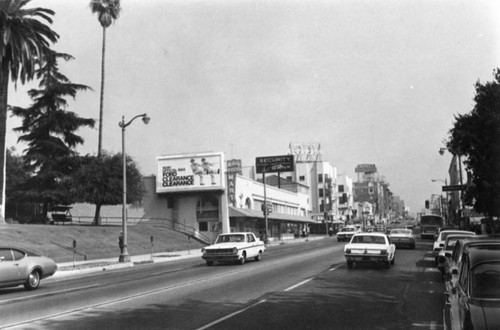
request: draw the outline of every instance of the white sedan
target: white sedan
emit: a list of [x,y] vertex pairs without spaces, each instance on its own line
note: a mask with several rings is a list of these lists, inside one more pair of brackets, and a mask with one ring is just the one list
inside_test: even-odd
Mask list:
[[396,249],[395,245],[390,242],[386,234],[373,232],[371,233],[359,233],[354,235],[351,239],[349,243],[344,246],[344,253],[348,268],[351,269],[354,263],[371,263],[382,264],[387,268],[394,264],[395,260],[395,253]]
[[206,262],[208,266],[212,266],[216,262],[237,262],[240,264],[244,264],[250,257],[257,261],[261,260],[262,255],[265,250],[265,246],[263,242],[257,238],[252,232],[240,232],[238,233],[234,233],[220,234],[217,238],[214,244],[202,249],[202,257]]

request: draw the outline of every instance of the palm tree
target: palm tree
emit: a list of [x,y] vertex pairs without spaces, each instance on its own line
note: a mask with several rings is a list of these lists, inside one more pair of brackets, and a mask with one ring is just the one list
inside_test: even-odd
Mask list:
[[121,10],[120,4],[120,0],[91,0],[90,6],[92,13],[98,15],[98,20],[103,29],[102,45],[101,74],[100,106],[99,115],[98,157],[100,157],[102,150],[102,135],[103,113],[104,84],[105,74],[105,59],[106,37],[106,29],[116,20],[117,20]]
[[27,9],[23,7],[31,0],[2,0],[0,4],[0,124],[0,192],[2,196],[0,200],[0,221],[4,222],[5,210],[5,176],[6,148],[5,148],[9,77],[16,84],[19,79],[23,83],[34,78],[36,68],[49,49],[50,43],[55,43],[60,36],[45,23],[52,24],[52,18],[54,11],[39,7]]

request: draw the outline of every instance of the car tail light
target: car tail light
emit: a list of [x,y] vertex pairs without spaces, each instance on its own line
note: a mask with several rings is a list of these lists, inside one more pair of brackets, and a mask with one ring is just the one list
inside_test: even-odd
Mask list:
[[345,252],[349,254],[351,253],[351,249],[346,249],[346,251]]
[[381,250],[380,253],[382,255],[387,255],[388,254],[387,250]]

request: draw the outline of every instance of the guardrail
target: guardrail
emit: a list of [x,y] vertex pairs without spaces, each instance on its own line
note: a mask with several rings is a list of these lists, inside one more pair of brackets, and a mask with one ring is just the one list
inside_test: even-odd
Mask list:
[[[65,225],[91,225],[94,220],[94,216],[73,216],[71,222],[66,222]],[[101,217],[101,225],[108,226],[122,226],[122,217]],[[127,217],[127,225],[135,225],[143,221],[146,221],[150,219],[147,219],[136,217]]]

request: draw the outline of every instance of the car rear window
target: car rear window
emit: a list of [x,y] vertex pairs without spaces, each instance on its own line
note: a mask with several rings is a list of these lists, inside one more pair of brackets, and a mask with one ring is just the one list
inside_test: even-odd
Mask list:
[[472,279],[471,284],[471,297],[476,298],[500,298],[500,263],[485,263],[477,266],[473,269],[471,275]]
[[356,243],[375,244],[385,244],[385,238],[381,236],[375,236],[364,235],[360,236],[355,236],[353,239],[352,243]]

